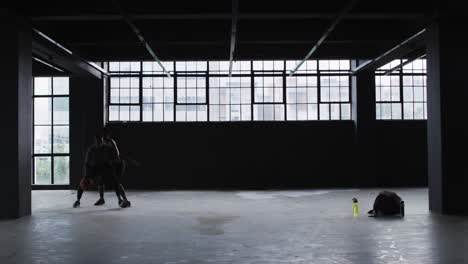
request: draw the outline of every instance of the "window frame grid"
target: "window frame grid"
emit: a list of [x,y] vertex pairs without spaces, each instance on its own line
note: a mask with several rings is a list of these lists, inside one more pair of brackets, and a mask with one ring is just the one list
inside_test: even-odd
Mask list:
[[[108,88],[109,92],[107,94],[107,99],[108,111],[106,111],[107,115],[107,120],[110,122],[142,122],[143,118],[142,103],[142,77],[149,77],[149,75],[143,75],[143,72],[140,70],[140,72],[133,74],[128,74],[128,72],[121,74],[112,74],[107,77],[109,86]],[[138,78],[139,87],[137,88],[139,92],[138,101],[140,102],[136,103],[131,103],[131,90],[135,88],[129,87],[130,93],[129,103],[120,103],[120,91],[121,89],[119,80],[119,103],[112,103],[112,92],[111,94],[112,89],[111,82],[112,78],[119,78],[117,79],[126,78]],[[124,121],[120,120],[120,106],[129,106],[129,121]],[[118,116],[118,120],[114,120],[110,121],[110,106],[119,106]],[[131,106],[137,106],[140,108],[139,113],[139,121],[131,120]],[[142,66],[142,62],[140,62],[140,69]]]
[[[207,71],[191,71],[175,72],[173,77],[174,79],[174,122],[188,122],[192,123],[193,122],[209,122],[209,78],[210,76],[208,72],[208,62],[206,62],[207,66]],[[204,103],[198,103],[200,102],[192,103],[178,103],[178,89],[179,91],[178,82],[178,77],[182,78],[193,77],[197,78],[201,77],[205,79],[205,99]],[[193,121],[187,121],[187,110],[185,110],[185,120],[177,120],[177,106],[196,106],[196,118],[197,120]],[[198,106],[206,106],[206,121],[198,121],[198,107]],[[195,90],[197,90],[197,98],[198,96],[198,81]],[[185,85],[184,89],[187,90],[187,85]]]
[[[286,99],[285,95],[286,89],[285,85],[286,75],[286,70],[277,71],[279,70],[252,70],[251,78],[252,78],[252,96],[251,100],[252,108],[252,112],[251,121],[258,122],[283,122],[287,121]],[[272,102],[265,102],[265,91],[264,78],[262,84],[262,102],[256,101],[256,93],[255,78],[258,77],[262,78],[269,77],[273,77],[273,87],[266,87],[273,89],[273,98]],[[256,106],[261,106],[263,107],[273,105],[273,120],[264,120],[265,116],[264,111],[262,119],[256,120],[254,115]],[[282,78],[281,81],[282,89],[281,93],[282,99],[278,102],[276,102],[276,90],[280,88],[275,88],[275,78]],[[276,106],[281,105],[283,106],[283,117],[279,120],[276,119]],[[283,64],[283,69],[285,66]],[[285,61],[282,62],[285,63]]]
[[[378,101],[376,95],[376,120],[379,121],[427,121],[427,66],[422,68],[420,73],[417,69],[416,73],[413,67],[405,72],[403,68],[398,69],[387,75],[384,75],[387,69],[377,69],[375,72],[375,77],[390,76],[398,76],[399,80],[399,101],[395,101],[390,98],[390,100],[383,101],[383,100]],[[415,87],[414,82],[414,76],[423,77],[423,85],[418,87],[422,87],[423,91],[423,97],[425,96],[422,101],[414,101],[414,91]],[[411,87],[413,96],[413,100],[409,101],[405,101],[404,96],[404,76],[410,76],[412,80]],[[423,118],[414,118],[414,108],[415,103],[423,105]],[[390,118],[386,119],[382,119],[382,112],[381,105],[386,104],[390,105]],[[405,104],[412,104],[412,119],[405,118]],[[400,118],[393,118],[393,104],[399,104],[400,114]],[[404,60],[398,59],[400,64],[404,62]],[[380,90],[381,95],[382,86],[381,84],[378,89]],[[377,115],[377,110],[378,106],[380,110]],[[375,86],[377,92],[377,83]]]
[[[329,70],[325,70],[325,74],[319,69],[317,72],[317,95],[318,101],[317,99],[318,111],[317,109],[318,115],[318,121],[347,121],[352,120],[353,116],[352,115],[352,106],[351,93],[352,77],[348,71],[342,71],[334,70],[338,73],[333,73]],[[321,77],[324,76],[335,76],[340,77],[344,76],[348,77],[348,96],[347,101],[341,101],[341,89],[339,90],[340,96],[340,101],[322,101],[322,86]],[[331,111],[332,105],[339,105],[339,119],[332,119],[331,115]],[[350,110],[349,119],[343,119],[342,110],[344,105],[349,105]],[[328,118],[323,120],[321,117],[322,113],[321,112],[321,105],[328,105]],[[341,83],[337,88],[342,88]],[[328,89],[333,86],[328,85]]]
[[[55,153],[54,148],[54,127],[68,127],[68,131],[69,145],[70,146],[70,84],[69,87],[68,94],[54,94],[54,78],[68,78],[68,84],[71,76],[55,76],[41,75],[33,76],[33,91],[32,100],[33,118],[32,127],[33,125],[32,134],[33,143],[32,146],[32,166],[31,185],[36,186],[59,186],[61,185],[66,186],[70,186],[70,173],[69,175],[69,184],[61,184],[59,185],[55,184],[55,157],[66,157],[70,158],[70,149],[69,147],[68,152],[64,153]],[[50,124],[44,125],[35,125],[35,98],[50,98],[50,117],[51,121]],[[36,165],[36,157],[46,157],[50,158],[50,172],[51,182],[47,184],[36,184],[36,177],[35,173]],[[54,125],[54,98],[69,98],[68,113],[68,124],[62,124]],[[35,139],[36,134],[35,127],[46,127],[50,128],[50,146],[51,148],[49,153],[36,153],[36,148]],[[50,86],[51,90],[49,95],[35,95],[35,78],[50,78]],[[70,172],[70,166],[68,171]]]
[[[165,87],[163,82],[163,87],[156,88],[163,90],[163,102],[159,103],[153,103],[155,102],[147,103],[143,103],[143,90],[151,90],[154,92],[155,88],[153,86],[151,89],[143,88],[143,78],[162,78],[164,82],[164,79],[169,77],[163,73],[160,74],[144,74],[141,76],[140,85],[139,90],[140,88],[140,122],[144,123],[161,122],[175,122],[176,114],[175,109],[177,97],[176,84],[177,81],[175,73],[171,78],[172,80],[173,102],[168,103],[164,101],[164,91],[169,89]],[[162,105],[163,109],[163,121],[154,121],[154,105]],[[152,116],[151,121],[144,121],[143,114],[143,105],[151,105],[152,112]],[[164,108],[166,104],[173,104],[173,114],[172,119],[174,120],[168,121],[164,120],[165,118],[165,112]],[[114,122],[122,122],[120,121],[111,121]],[[152,97],[155,95],[152,93]],[[131,122],[136,122],[134,121],[128,121]]]
[[[137,74],[112,74],[109,78],[108,106],[107,117],[108,122],[212,122],[249,122],[266,121],[264,120],[255,120],[254,115],[254,109],[256,105],[282,105],[284,116],[281,120],[265,120],[267,121],[280,122],[319,121],[347,121],[352,120],[351,86],[352,78],[349,70],[320,70],[319,64],[321,60],[317,60],[317,69],[311,72],[296,73],[294,76],[315,76],[317,79],[317,103],[305,104],[308,105],[317,105],[317,119],[296,120],[288,120],[287,88],[287,79],[288,75],[287,66],[287,60],[273,60],[273,64],[276,61],[281,61],[283,70],[254,70],[254,60],[250,60],[250,71],[234,73],[232,77],[250,77],[250,100],[250,120],[231,120],[231,113],[229,113],[229,120],[223,121],[214,121],[210,119],[210,78],[215,78],[228,77],[228,74],[222,73],[210,73],[210,61],[200,61],[206,63],[206,71],[178,71],[176,65],[177,61],[172,61],[174,69],[172,77],[174,81],[173,87],[174,91],[173,114],[173,121],[143,121],[143,104],[143,86],[142,88],[143,77],[164,77],[164,73],[143,72],[143,61],[140,61],[140,72]],[[110,94],[110,77],[138,77],[140,85],[139,88],[139,103],[130,103],[126,104],[118,103],[111,103]],[[205,77],[205,103],[179,103],[178,98],[178,77]],[[347,101],[341,101],[341,88],[340,91],[340,100],[336,102],[323,102],[321,96],[321,76],[348,76],[348,96]],[[255,77],[282,77],[282,98],[281,102],[257,102],[255,96]],[[201,105],[206,106],[206,120],[198,121],[183,121],[177,120],[177,106],[180,105]],[[137,121],[131,120],[131,113],[128,121],[120,120],[120,106],[138,106],[140,109],[140,120]],[[111,106],[119,106],[119,111],[117,120],[109,120]],[[333,105],[338,105],[339,109],[339,117],[336,119],[332,119],[331,112]],[[321,106],[326,105],[329,114],[326,119],[321,119]],[[343,105],[349,106],[349,118],[343,120]],[[240,103],[241,107],[246,104]],[[220,106],[225,104],[216,104]],[[275,94],[273,90],[273,98]]]
[[[220,102],[217,104],[211,104],[211,100],[210,96],[207,97],[208,103],[207,102],[208,108],[208,122],[247,122],[252,121],[253,117],[253,97],[252,99],[254,89],[253,88],[253,79],[251,71],[248,73],[239,73],[233,74],[229,77],[229,74],[222,73],[218,74],[219,73],[213,74],[209,74],[207,78],[208,87],[207,88],[208,95],[211,89],[216,89],[219,91],[226,88],[220,88],[221,84],[217,87],[211,87],[209,79],[211,78],[244,78],[249,78],[249,88],[241,87],[243,86],[235,87],[233,89],[239,88],[241,95],[239,100],[239,104],[235,104],[231,103],[231,91],[232,87],[227,88],[229,91],[229,100],[230,100],[229,104],[221,104]],[[211,120],[210,110],[210,106],[227,106],[225,105],[234,106],[240,106],[241,109],[240,120],[232,120],[231,109],[229,112],[229,116],[228,120]],[[250,120],[242,120],[242,106],[246,105],[250,105]],[[242,103],[242,89],[250,89],[250,103],[248,104]]]

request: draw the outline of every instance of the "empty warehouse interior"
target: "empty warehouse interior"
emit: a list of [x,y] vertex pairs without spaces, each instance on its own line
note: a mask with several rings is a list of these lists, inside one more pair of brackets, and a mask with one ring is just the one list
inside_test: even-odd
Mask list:
[[[468,235],[468,210],[466,154],[468,83],[464,67],[467,60],[464,37],[467,10],[458,1],[401,1],[384,2],[367,0],[298,1],[228,0],[186,1],[36,1],[8,1],[0,7],[2,101],[0,109],[6,119],[0,133],[3,137],[1,200],[5,203],[0,212],[0,263],[468,263],[468,256],[462,246]],[[395,192],[402,199],[398,213],[387,217],[366,212],[377,207],[383,190]]]

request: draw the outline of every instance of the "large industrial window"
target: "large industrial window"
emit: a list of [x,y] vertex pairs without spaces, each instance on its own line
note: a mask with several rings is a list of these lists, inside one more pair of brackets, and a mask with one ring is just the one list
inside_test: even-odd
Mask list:
[[162,76],[156,77],[143,77],[142,81],[143,95],[142,101],[143,105],[143,121],[174,121],[174,82],[173,78]]
[[[317,61],[308,61],[299,68],[296,75],[286,78],[287,92],[287,112],[288,120],[351,120],[350,89],[350,79],[349,75],[350,67],[350,60],[319,60],[317,65]],[[286,61],[287,72],[294,69],[298,62],[294,61]]]
[[403,63],[405,60],[396,60],[380,68],[376,72],[376,118],[379,120],[423,120],[427,119],[427,113],[426,59],[418,59],[388,74],[384,74],[391,69]]
[[207,61],[178,61],[176,64],[177,77],[176,75],[176,121],[208,121],[208,109],[207,80]]
[[110,73],[109,121],[177,122],[210,121],[271,121],[330,120],[351,120],[350,83],[350,60],[311,60],[304,63],[293,76],[289,76],[290,71],[294,69],[299,61],[270,60],[272,61],[237,61],[232,63],[232,73],[229,77],[229,61],[190,61],[162,62],[165,69],[171,73],[171,77],[167,76],[156,62],[109,62]]
[[229,61],[209,61],[209,121],[251,121],[251,79],[250,75],[251,69],[251,61],[242,61],[234,62],[232,66],[232,73],[231,77],[228,76],[229,70]]
[[33,164],[34,168],[32,183],[38,185],[68,185],[70,180],[69,177],[69,77],[36,77],[34,80],[34,139]]

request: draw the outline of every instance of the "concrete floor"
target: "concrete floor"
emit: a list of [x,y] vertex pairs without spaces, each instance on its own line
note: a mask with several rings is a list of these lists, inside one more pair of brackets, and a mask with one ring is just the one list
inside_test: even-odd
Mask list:
[[[107,204],[101,208],[92,205],[97,198],[97,192],[85,193],[82,202],[82,207],[77,209],[70,208],[76,195],[70,191],[33,191],[33,216],[11,221],[0,221],[0,263],[171,263],[308,263],[345,264],[349,263],[372,264],[385,263],[432,264],[468,263],[468,253],[465,246],[468,241],[468,218],[442,216],[430,214],[427,208],[427,189],[403,189],[398,191],[406,202],[406,217],[385,219],[368,218],[365,214],[379,190],[316,190],[294,191],[238,191],[220,192],[212,191],[130,192],[129,196],[133,204],[131,208],[120,209],[112,193],[106,193]],[[352,196],[360,200],[360,216],[355,219],[352,215]]]

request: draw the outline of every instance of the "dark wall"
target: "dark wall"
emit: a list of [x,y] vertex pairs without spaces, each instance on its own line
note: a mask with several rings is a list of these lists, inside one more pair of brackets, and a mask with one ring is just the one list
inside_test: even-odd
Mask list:
[[70,182],[71,188],[76,188],[81,178],[84,174],[84,163],[87,147],[94,143],[94,135],[104,126],[103,115],[103,94],[102,81],[96,78],[89,77],[89,78],[74,76],[70,77],[70,166]]
[[[356,151],[353,122],[303,122],[217,123],[113,123],[109,124],[123,154],[127,155],[141,163],[139,167],[130,165],[122,183],[128,188],[137,189],[169,189],[173,188],[194,189],[227,188],[301,188],[370,186],[356,172],[354,159]],[[427,184],[425,122],[378,122],[377,137],[377,170],[374,182],[382,186],[421,186]]]
[[427,121],[379,121],[376,127],[376,141],[377,177],[376,181],[378,186],[402,186],[406,187],[413,186],[427,186]]
[[268,188],[283,187],[288,188],[299,187],[353,185],[353,175],[348,172],[352,165],[353,135],[353,122],[330,122],[232,123],[178,123],[164,124],[160,123],[136,124],[110,124],[122,152],[142,163],[140,167],[129,166],[129,170],[124,182],[129,188]]

